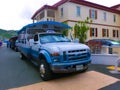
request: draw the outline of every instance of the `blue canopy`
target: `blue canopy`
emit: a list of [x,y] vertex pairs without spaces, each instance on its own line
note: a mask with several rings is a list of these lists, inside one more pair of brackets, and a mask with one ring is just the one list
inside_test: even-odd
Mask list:
[[46,30],[50,29],[57,30],[65,30],[71,28],[71,27],[65,24],[59,22],[51,21],[42,21],[40,22],[29,24],[25,26],[19,31],[17,32],[19,33],[28,29],[42,29]]

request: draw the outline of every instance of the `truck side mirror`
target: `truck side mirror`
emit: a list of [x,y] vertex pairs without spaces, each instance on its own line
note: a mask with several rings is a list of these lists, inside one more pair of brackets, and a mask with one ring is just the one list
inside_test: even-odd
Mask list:
[[38,41],[38,35],[35,35],[34,37],[34,41]]

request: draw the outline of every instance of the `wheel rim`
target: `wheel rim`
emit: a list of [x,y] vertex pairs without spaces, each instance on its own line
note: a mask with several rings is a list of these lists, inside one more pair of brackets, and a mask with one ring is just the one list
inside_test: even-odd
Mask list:
[[44,77],[45,72],[45,68],[44,64],[41,64],[40,67],[40,71],[41,77]]
[[20,58],[22,58],[22,54],[20,52]]

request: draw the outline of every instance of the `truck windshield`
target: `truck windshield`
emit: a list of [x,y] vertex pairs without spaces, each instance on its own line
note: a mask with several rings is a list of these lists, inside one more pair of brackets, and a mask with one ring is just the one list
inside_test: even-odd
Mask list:
[[70,42],[70,40],[66,37],[61,34],[40,34],[39,37],[40,37],[40,41],[42,44],[49,43],[62,42]]

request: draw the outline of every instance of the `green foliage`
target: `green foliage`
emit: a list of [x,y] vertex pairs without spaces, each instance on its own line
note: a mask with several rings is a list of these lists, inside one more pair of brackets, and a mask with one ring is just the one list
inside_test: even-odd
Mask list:
[[74,29],[74,37],[80,39],[78,40],[82,43],[84,43],[87,38],[87,33],[90,27],[89,27],[88,23],[92,23],[92,20],[91,19],[87,17],[85,21],[79,21],[75,24]]
[[68,30],[63,30],[62,33],[63,35],[68,36]]
[[[63,30],[62,33],[63,35],[68,36],[68,30]],[[69,24],[67,22],[63,22],[65,24]]]
[[0,39],[6,39],[7,38],[8,39],[12,37],[12,36],[16,36],[17,35],[16,31],[12,30],[7,31],[7,30],[0,29]]

